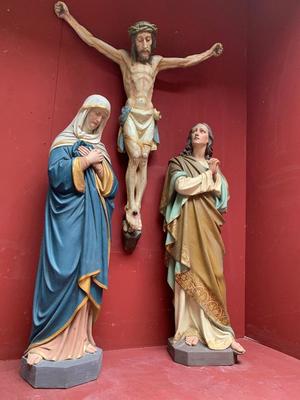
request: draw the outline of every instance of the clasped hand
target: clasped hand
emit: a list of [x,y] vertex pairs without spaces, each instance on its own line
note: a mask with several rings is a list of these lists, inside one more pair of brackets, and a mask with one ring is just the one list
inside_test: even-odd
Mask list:
[[84,146],[78,146],[78,151],[83,158],[84,156],[89,165],[99,172],[102,173],[103,169],[102,163],[104,159],[104,158],[101,152],[97,149],[90,149]]
[[212,158],[208,160],[208,164],[211,171],[214,176],[218,171],[218,167],[219,169],[220,162],[219,160],[215,158]]

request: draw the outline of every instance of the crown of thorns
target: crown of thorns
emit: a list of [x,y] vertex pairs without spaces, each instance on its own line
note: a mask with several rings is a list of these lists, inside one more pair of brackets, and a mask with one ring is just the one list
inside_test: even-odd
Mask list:
[[153,33],[156,33],[157,31],[157,27],[156,25],[146,21],[139,21],[129,27],[128,32],[130,36],[138,34],[140,32],[145,31]]

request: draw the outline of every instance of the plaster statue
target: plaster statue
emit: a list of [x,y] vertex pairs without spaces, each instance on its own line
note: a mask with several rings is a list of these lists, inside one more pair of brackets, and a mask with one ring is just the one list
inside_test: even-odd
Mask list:
[[147,163],[150,152],[157,149],[159,138],[156,123],[160,117],[160,113],[155,109],[152,103],[152,95],[156,76],[160,71],[172,68],[181,68],[193,66],[211,57],[220,55],[224,49],[220,43],[216,43],[208,50],[202,53],[181,58],[167,58],[152,54],[156,46],[156,38],[157,28],[154,24],[144,21],[140,21],[131,26],[128,31],[130,35],[132,44],[131,53],[121,49],[116,49],[107,43],[95,37],[86,29],[78,23],[70,13],[65,3],[57,1],[55,8],[56,15],[65,20],[75,31],[84,42],[93,47],[102,54],[118,64],[121,70],[127,101],[120,114],[120,128],[118,140],[118,148],[120,152],[127,152],[129,160],[126,176],[127,203],[125,209],[126,215],[122,231],[134,234],[141,232],[142,222],[140,213],[142,200],[147,181]]
[[223,265],[224,247],[220,231],[224,221],[223,214],[226,210],[228,198],[228,186],[226,180],[219,170],[219,160],[212,158],[214,137],[210,128],[206,123],[199,123],[190,130],[186,147],[180,155],[170,159],[161,202],[161,211],[164,216],[164,228],[167,234],[165,245],[167,258],[168,274],[168,282],[174,292],[175,320],[175,329],[174,342],[184,339],[187,345],[196,346],[199,341],[207,345],[210,349],[221,350],[231,347],[236,354],[243,354],[246,350],[234,339],[234,333],[231,327],[226,307],[226,298]]
[[110,158],[101,140],[102,134],[110,114],[110,104],[104,96],[92,95],[87,98],[69,126],[55,138],[50,151],[48,168],[49,188],[46,204],[44,237],[42,242],[33,303],[33,322],[29,348],[26,350],[27,364],[38,364],[43,359],[53,361],[79,358],[88,353],[94,353],[96,349],[92,334],[92,326],[101,307],[103,289],[107,288],[108,263],[111,233],[110,222],[113,206],[113,201],[117,187],[117,181],[112,169]]

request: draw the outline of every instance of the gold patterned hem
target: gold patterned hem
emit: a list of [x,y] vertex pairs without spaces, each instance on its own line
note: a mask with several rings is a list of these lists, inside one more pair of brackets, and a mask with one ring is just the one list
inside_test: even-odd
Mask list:
[[177,276],[175,278],[177,283],[181,286],[183,290],[199,304],[205,313],[212,321],[216,321],[217,323],[225,326],[229,326],[230,322],[226,311],[224,308],[209,290],[199,277],[190,270],[175,275]]

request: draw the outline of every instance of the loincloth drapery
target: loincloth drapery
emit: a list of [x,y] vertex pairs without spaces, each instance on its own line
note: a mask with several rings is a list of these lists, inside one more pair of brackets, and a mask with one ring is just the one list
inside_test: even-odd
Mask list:
[[[142,150],[146,147],[150,147],[150,151],[153,151],[157,149],[157,144],[159,144],[159,135],[156,121],[160,119],[160,114],[157,110],[152,108],[148,110],[143,110],[135,108],[132,108],[128,106],[124,106],[121,111],[121,114],[119,118],[120,123],[120,127],[118,135],[118,139],[117,143],[119,152],[124,153],[125,151],[125,146],[124,139],[129,140],[135,142]],[[124,128],[125,124],[129,125],[134,126],[133,131],[133,135],[125,135]]]

